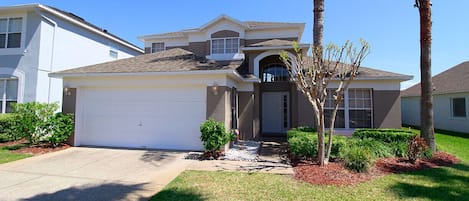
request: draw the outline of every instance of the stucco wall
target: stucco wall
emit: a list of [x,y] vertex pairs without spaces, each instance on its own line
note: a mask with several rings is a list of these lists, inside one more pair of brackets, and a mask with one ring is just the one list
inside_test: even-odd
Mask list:
[[[460,132],[469,133],[469,92],[464,93],[459,93],[439,95],[434,95],[433,99],[434,119],[434,127],[438,129],[448,130]],[[420,97],[402,97],[402,115],[403,123],[406,124],[420,126]],[[452,116],[451,99],[454,98],[460,98],[465,96],[466,102],[466,118],[456,118]]]

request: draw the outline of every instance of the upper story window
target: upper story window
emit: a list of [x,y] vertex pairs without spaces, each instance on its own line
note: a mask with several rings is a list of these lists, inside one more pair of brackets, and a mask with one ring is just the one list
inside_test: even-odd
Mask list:
[[21,47],[22,29],[22,20],[21,16],[16,18],[0,18],[0,49],[5,48],[17,48]]
[[237,37],[232,37],[230,38],[216,38],[211,40],[211,54],[231,54],[238,53],[239,51],[239,43],[240,45],[239,38]]
[[12,103],[16,103],[17,102],[18,84],[18,80],[16,77],[2,78],[0,76],[0,113],[8,113],[12,112]]
[[451,100],[452,112],[452,116],[458,118],[464,118],[467,116],[466,109],[466,101],[464,97],[460,98],[452,98]]
[[109,51],[109,56],[113,58],[118,58],[118,52],[119,48],[117,46],[110,44],[109,47],[110,48]]
[[289,73],[287,69],[282,65],[278,64],[273,64],[275,65],[271,65],[264,68],[262,75],[262,82],[285,82],[289,81]]
[[164,51],[165,49],[164,42],[159,42],[157,43],[152,43],[151,52],[152,53],[158,52],[160,51]]

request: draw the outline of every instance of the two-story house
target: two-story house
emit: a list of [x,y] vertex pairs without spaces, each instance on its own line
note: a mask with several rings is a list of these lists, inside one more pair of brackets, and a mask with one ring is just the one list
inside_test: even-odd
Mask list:
[[[174,32],[142,36],[140,40],[144,41],[146,54],[132,58],[52,73],[51,77],[63,77],[66,90],[73,92],[64,104],[77,106],[69,108],[71,112],[76,112],[76,131],[74,141],[75,145],[88,145],[126,147],[171,149],[202,150],[199,127],[202,122],[209,118],[224,122],[227,128],[238,129],[243,139],[252,139],[262,136],[285,136],[285,132],[292,127],[313,125],[313,114],[310,104],[289,79],[289,73],[279,57],[280,51],[292,51],[292,41],[301,41],[304,28],[304,23],[239,21],[230,17],[223,15],[197,28]],[[345,100],[339,109],[336,127],[348,130],[355,128],[370,127],[381,128],[386,127],[395,128],[401,126],[400,103],[400,82],[412,78],[409,76],[362,67],[359,75],[345,94]],[[309,48],[309,44],[299,44],[306,52]]]
[[73,68],[140,55],[144,52],[138,47],[88,22],[74,14],[51,7],[39,4],[29,4],[31,5],[8,6],[0,7],[0,113],[11,112],[11,103],[18,103],[35,101],[44,102],[62,102],[63,86],[61,79],[49,77],[47,73]]

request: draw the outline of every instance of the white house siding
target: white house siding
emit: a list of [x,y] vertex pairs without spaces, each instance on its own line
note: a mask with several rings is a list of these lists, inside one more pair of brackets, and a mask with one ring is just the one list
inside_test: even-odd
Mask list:
[[[469,92],[465,93],[459,93],[438,95],[434,95],[433,99],[434,113],[434,124],[435,128],[439,129],[455,131],[460,132],[469,133],[469,116],[466,116],[466,118],[458,118],[452,117],[451,98],[457,98],[466,97],[466,115],[469,115],[469,111],[467,111],[469,108]],[[420,125],[420,97],[402,97],[402,118],[404,124],[415,125]]]

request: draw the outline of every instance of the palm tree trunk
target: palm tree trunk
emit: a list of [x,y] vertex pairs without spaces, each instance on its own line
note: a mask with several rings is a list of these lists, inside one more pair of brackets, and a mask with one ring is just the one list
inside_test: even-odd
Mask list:
[[324,0],[313,0],[314,7],[313,10],[314,15],[313,18],[313,46],[317,48],[321,47],[322,48],[323,35],[324,21]]
[[421,98],[420,102],[421,114],[421,135],[425,140],[428,146],[434,151],[436,150],[434,133],[433,116],[432,80],[431,73],[431,50],[432,36],[431,5],[430,0],[418,0],[415,5],[419,8],[420,20],[420,38],[421,52],[420,61],[421,83]]

